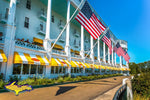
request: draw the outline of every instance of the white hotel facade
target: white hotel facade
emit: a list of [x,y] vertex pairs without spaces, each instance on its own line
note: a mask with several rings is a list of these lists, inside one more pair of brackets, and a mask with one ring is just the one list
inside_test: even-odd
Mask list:
[[[106,44],[100,40],[96,46],[91,52],[87,58],[85,58],[85,54],[92,48],[94,44],[98,40],[94,40],[85,29],[73,18],[70,23],[57,42],[50,54],[51,57],[48,56],[43,46],[44,40],[49,40],[53,44],[55,40],[58,36],[61,31],[69,20],[69,19],[82,0],[0,0],[0,73],[3,73],[7,81],[10,75],[11,76],[15,75],[19,76],[23,79],[28,77],[44,75],[46,77],[51,78],[55,78],[64,75],[68,73],[75,76],[79,75],[102,74],[125,73],[129,73],[128,63],[123,64],[123,58],[121,57],[118,65],[117,60],[117,56],[114,51],[110,56],[109,50]],[[127,50],[128,49],[126,41],[117,39],[110,29],[109,31],[111,35],[112,45],[113,47],[118,40],[122,47]],[[97,16],[100,20],[107,28],[107,26],[98,14]]]

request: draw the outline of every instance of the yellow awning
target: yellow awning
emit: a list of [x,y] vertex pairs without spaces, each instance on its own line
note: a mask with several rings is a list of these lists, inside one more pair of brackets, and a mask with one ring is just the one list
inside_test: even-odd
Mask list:
[[43,44],[43,40],[35,37],[33,37],[33,42],[34,42],[38,43]]
[[86,67],[87,68],[91,68],[91,65],[87,63],[85,63]]
[[46,56],[35,55],[31,54],[24,53],[14,52],[14,63],[16,64],[17,63],[30,64],[43,65],[50,65],[50,63]]
[[98,65],[94,65],[94,68],[99,69],[100,69],[100,66]]
[[[55,43],[54,48],[62,50],[65,49],[60,45],[56,44]],[[51,43],[51,47],[53,44],[54,43]]]
[[51,58],[51,66],[69,66],[68,62],[63,59],[53,58]]
[[74,50],[72,49],[69,51],[74,52]]
[[7,59],[5,53],[4,54],[3,50],[0,49],[0,62],[7,62]]
[[79,67],[79,66],[75,61],[71,61],[71,63],[70,63],[72,67]]
[[81,53],[79,51],[75,50],[74,53],[79,55]]
[[106,67],[101,65],[101,69],[106,69],[104,68]]

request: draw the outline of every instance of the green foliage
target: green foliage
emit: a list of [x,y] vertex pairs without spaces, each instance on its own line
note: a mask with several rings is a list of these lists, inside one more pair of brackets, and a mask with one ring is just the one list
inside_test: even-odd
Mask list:
[[146,97],[147,96],[143,96],[141,95],[136,93],[136,90],[133,95],[133,100],[150,100],[150,98]]
[[63,83],[64,81],[63,77],[57,77],[59,78],[55,81],[58,83]]
[[4,76],[3,73],[0,73],[0,80],[4,80]]
[[0,89],[3,89],[5,84],[3,80],[0,80]]
[[[20,80],[20,78],[16,76],[11,76],[9,80],[9,82],[18,81],[18,83],[16,84],[20,85],[24,85],[26,84],[34,86],[37,85],[45,85],[59,83],[70,82],[74,82],[87,80],[91,80],[104,78],[109,77],[121,75],[122,74],[114,74],[110,75],[98,75],[84,76],[76,76],[78,77],[72,76],[75,78],[69,77],[71,76],[63,77],[59,77],[56,79],[50,79],[42,77],[37,77],[33,76],[35,77],[30,77],[26,79],[22,80]],[[6,84],[8,83],[6,83],[2,80],[0,80],[0,89],[4,88],[4,85]]]
[[134,79],[132,81],[132,85],[133,91],[136,91],[136,93],[141,95],[144,96],[149,97],[150,99],[150,84],[149,86],[150,80],[150,73],[142,73],[139,75],[135,75]]
[[10,76],[9,81],[10,82],[17,81],[21,80],[21,77],[19,77],[15,75],[16,76]]

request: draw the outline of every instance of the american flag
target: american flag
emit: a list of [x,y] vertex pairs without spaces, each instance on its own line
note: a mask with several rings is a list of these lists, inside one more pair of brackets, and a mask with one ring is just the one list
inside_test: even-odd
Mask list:
[[125,61],[127,61],[129,64],[130,57],[126,51],[124,50],[125,53],[123,57],[124,57]]
[[111,33],[107,32],[102,39],[104,43],[108,46],[110,53],[111,55],[112,51],[112,47],[111,42],[110,34]]
[[118,41],[115,47],[114,48],[115,53],[116,52],[119,57],[122,56],[124,56],[125,52],[120,45]]
[[87,1],[86,1],[83,6],[81,10],[75,18],[90,34],[94,39],[97,39],[106,28],[99,20],[94,13],[90,7]]

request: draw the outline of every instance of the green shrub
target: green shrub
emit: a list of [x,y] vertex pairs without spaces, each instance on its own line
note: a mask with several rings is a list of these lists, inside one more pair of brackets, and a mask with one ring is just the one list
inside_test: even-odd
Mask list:
[[64,82],[72,81],[72,78],[68,76],[69,77],[64,77]]
[[89,76],[81,76],[82,80],[87,80],[88,78],[87,77]]
[[14,76],[10,76],[9,78],[9,82],[17,81],[21,80],[21,75],[20,77],[15,75]]
[[4,76],[3,73],[0,73],[0,80],[4,80]]
[[83,79],[79,76],[76,77],[77,81],[81,81]]
[[59,77],[56,81],[58,83],[63,83],[64,80],[63,77]]
[[19,81],[18,84],[19,85],[25,85],[23,84],[33,85],[35,81],[33,78],[27,78],[27,79]]
[[0,80],[0,89],[3,89],[5,84],[3,80]]

